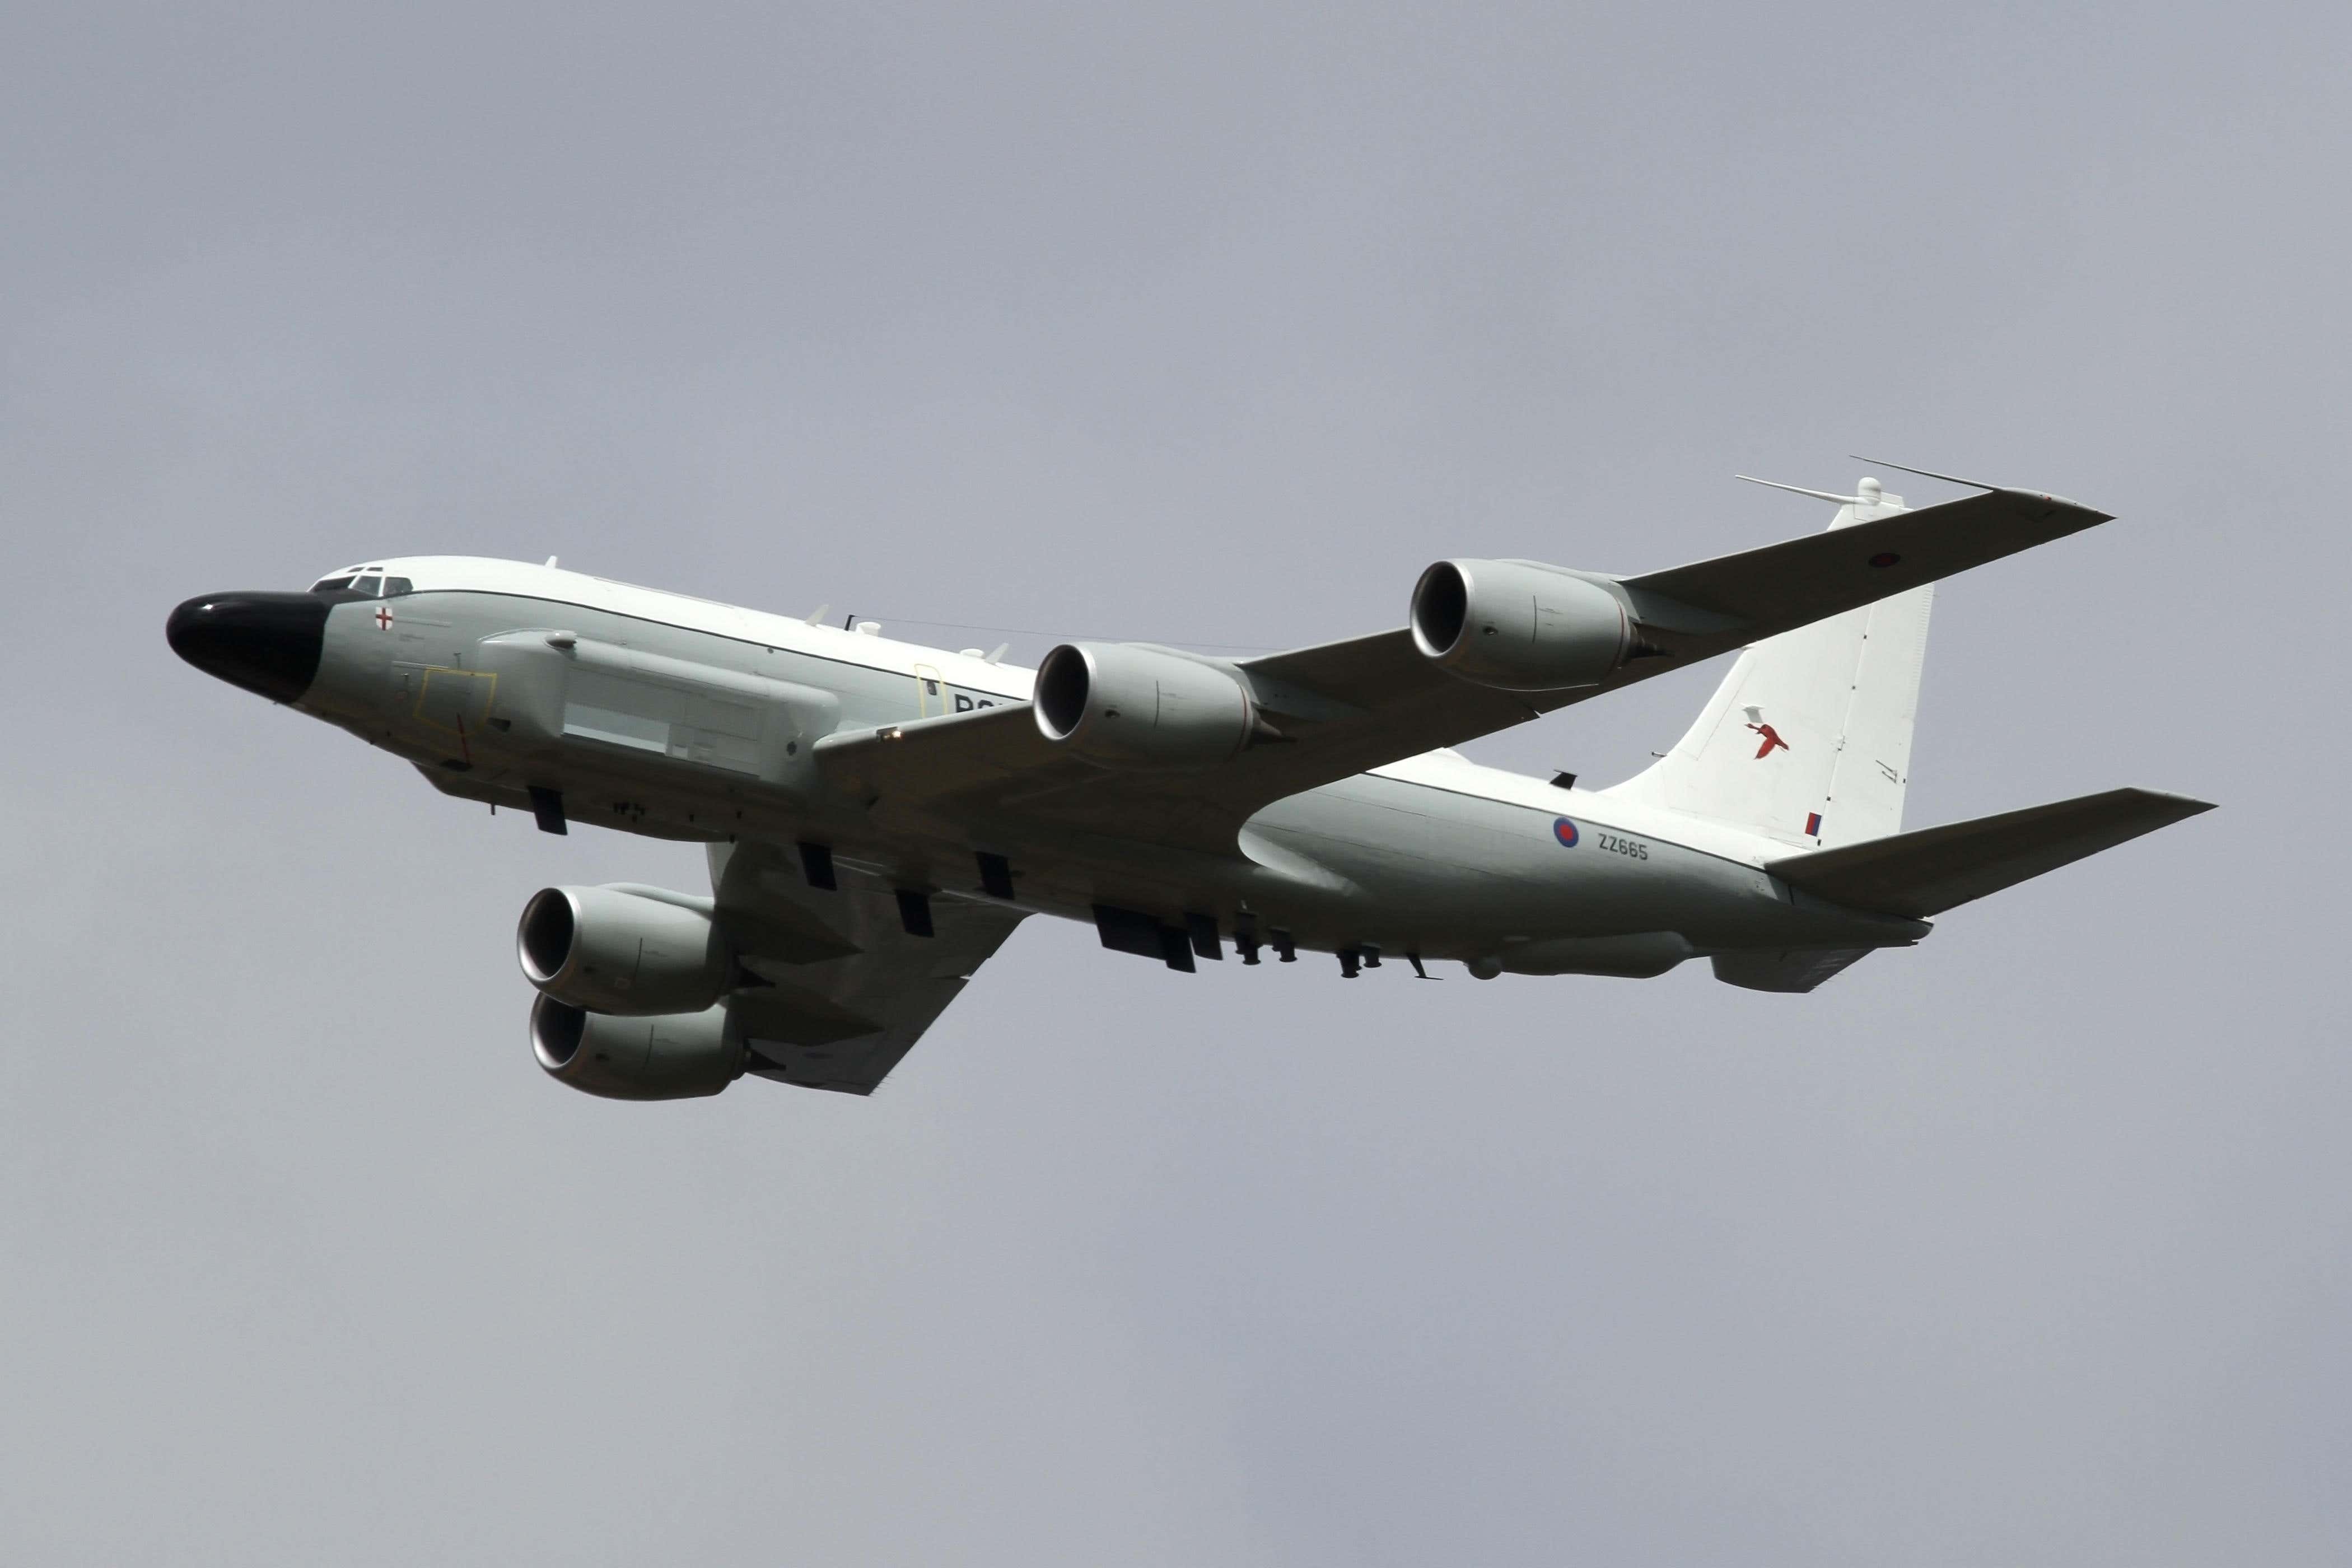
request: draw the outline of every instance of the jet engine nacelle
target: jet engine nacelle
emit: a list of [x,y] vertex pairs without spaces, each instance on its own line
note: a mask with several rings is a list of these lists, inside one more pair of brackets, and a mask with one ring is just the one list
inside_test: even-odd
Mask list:
[[1033,710],[1042,734],[1086,761],[1106,768],[1177,771],[1210,767],[1232,758],[1246,745],[1257,724],[1250,694],[1232,674],[1171,651],[1142,645],[1069,644],[1055,647],[1038,667]]
[[701,1012],[719,1000],[729,978],[729,952],[709,912],[615,887],[556,887],[541,890],[527,903],[517,931],[518,956],[525,974],[548,997],[599,1014],[638,1016]]
[[533,1004],[529,1027],[535,1057],[545,1072],[572,1089],[614,1100],[655,1100],[709,1096],[719,1092],[743,1072],[747,1052],[723,1005],[703,1011],[625,1017],[586,1010],[545,994]]
[[1423,573],[1413,592],[1410,612],[1411,636],[1421,653],[1445,670],[1473,683],[1509,690],[1548,692],[1596,684],[1625,660],[1633,642],[1627,616],[1613,595],[1590,581],[1535,563],[1459,560],[1435,563]]

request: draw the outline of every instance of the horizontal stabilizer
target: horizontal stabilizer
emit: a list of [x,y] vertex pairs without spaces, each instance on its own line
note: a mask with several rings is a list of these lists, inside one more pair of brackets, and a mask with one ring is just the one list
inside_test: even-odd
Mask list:
[[2210,809],[2212,804],[2152,791],[2126,788],[1769,862],[1765,868],[1792,888],[1847,907],[1924,920]]
[[1730,984],[1757,991],[1799,994],[1808,993],[1875,950],[1866,948],[1836,950],[1738,951],[1716,954],[1711,961],[1717,979]]

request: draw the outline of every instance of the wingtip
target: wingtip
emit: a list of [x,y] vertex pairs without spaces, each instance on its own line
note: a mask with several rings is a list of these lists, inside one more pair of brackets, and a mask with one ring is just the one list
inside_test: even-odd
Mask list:
[[2092,525],[2114,520],[2114,516],[2065,497],[2024,488],[2000,485],[1911,467],[1882,459],[1875,459],[1856,454],[1849,454],[1853,459],[1907,473],[2028,500],[2059,506],[2084,514],[2093,520]]
[[2182,820],[2218,808],[2218,804],[2171,792],[2131,786],[2128,793],[2166,809],[2174,820]]
[[2094,526],[2114,519],[2113,515],[2064,497],[2036,491],[2003,489],[2000,493],[2015,496],[2024,500],[2057,506],[2079,513],[2090,520],[2084,526]]

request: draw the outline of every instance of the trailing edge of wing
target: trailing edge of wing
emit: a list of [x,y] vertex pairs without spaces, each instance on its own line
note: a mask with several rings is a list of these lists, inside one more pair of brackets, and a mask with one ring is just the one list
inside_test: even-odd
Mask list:
[[2212,804],[2170,794],[2125,788],[1769,862],[1765,868],[1790,887],[1846,906],[1923,920],[2213,808]]

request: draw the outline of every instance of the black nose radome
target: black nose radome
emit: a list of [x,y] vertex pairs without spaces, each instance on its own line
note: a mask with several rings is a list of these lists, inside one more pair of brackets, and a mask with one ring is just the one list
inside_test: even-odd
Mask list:
[[306,593],[222,593],[191,599],[179,605],[170,616],[165,632],[171,647],[186,661],[218,679],[276,701],[292,703],[308,691],[320,663],[325,624],[334,600]]

